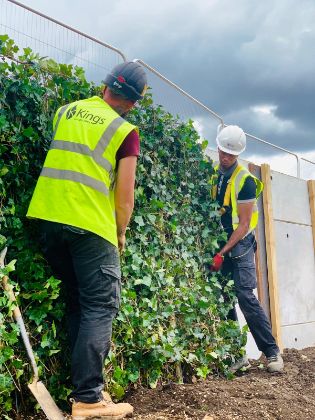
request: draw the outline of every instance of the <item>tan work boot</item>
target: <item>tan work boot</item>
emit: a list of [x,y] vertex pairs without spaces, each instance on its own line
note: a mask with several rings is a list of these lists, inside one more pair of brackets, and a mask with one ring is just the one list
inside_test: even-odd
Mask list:
[[95,403],[73,402],[72,407],[72,419],[75,420],[100,419],[109,420],[118,420],[123,419],[127,417],[132,417],[133,413],[133,408],[130,404],[126,403],[120,403],[116,404],[111,401],[108,393],[103,392],[104,399],[99,402]]
[[105,391],[101,391],[102,395],[104,400],[108,402],[112,402],[112,401],[111,397],[109,393]]
[[268,357],[267,358],[267,368],[268,372],[272,373],[277,372],[282,372],[284,367],[284,362],[279,352],[278,354]]

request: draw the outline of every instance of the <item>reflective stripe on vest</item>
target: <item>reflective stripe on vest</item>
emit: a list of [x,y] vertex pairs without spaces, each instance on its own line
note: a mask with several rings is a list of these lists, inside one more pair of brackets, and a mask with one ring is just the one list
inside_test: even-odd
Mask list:
[[69,104],[64,106],[59,110],[59,111],[53,134],[53,138],[54,138],[58,128],[61,118],[64,113],[68,108],[71,105]]
[[[237,201],[238,195],[244,185],[245,181],[249,176],[253,178],[256,184],[256,199],[254,205],[248,233],[255,229],[257,225],[258,221],[259,213],[258,211],[257,200],[263,189],[263,183],[257,178],[248,171],[244,166],[238,165],[235,169],[228,182],[223,204],[225,206],[229,206],[231,203],[232,211],[232,220],[233,230],[236,230],[239,224],[238,209],[238,205]],[[216,174],[219,167],[218,165],[214,167]],[[223,214],[223,212],[220,213]]]
[[[108,160],[102,156],[108,146],[111,139],[117,130],[125,121],[122,117],[118,117],[110,123],[102,135],[96,146],[94,150],[91,150],[87,145],[65,140],[54,140],[52,141],[50,149],[69,151],[92,157],[97,164],[110,173],[113,169],[112,164]],[[59,122],[57,119],[57,125]]]
[[95,179],[84,174],[78,172],[67,170],[58,169],[50,168],[45,168],[45,166],[42,170],[41,175],[42,176],[55,179],[66,180],[77,182],[85,185],[100,192],[105,195],[109,195],[109,189],[102,182]]
[[54,137],[39,178],[30,204],[27,216],[72,225],[95,233],[117,246],[117,230],[115,218],[115,209],[114,186],[116,163],[116,153],[123,141],[130,132],[136,128],[117,114],[109,105],[99,98],[94,97],[87,100],[79,101],[60,108],[54,119]]

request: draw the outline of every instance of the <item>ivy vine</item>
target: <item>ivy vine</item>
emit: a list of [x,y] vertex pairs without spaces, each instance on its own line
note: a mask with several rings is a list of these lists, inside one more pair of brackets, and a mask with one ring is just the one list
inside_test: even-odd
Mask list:
[[[219,223],[217,204],[210,198],[208,181],[213,171],[212,163],[204,158],[205,142],[201,142],[191,120],[184,123],[153,103],[149,95],[127,118],[139,127],[141,135],[141,156],[138,161],[135,210],[127,235],[127,246],[122,260],[123,288],[121,309],[114,323],[113,344],[104,368],[108,388],[119,400],[130,386],[154,386],[165,381],[190,381],[193,376],[203,378],[218,371],[227,374],[229,365],[243,350],[246,333],[240,331],[235,323],[224,319],[230,307],[223,301],[222,292],[232,295],[233,282],[207,270],[208,263],[218,248],[218,242],[225,239]],[[83,69],[41,58],[28,48],[21,51],[7,35],[1,35],[0,43],[0,250],[7,244],[9,260],[16,259],[15,269],[10,274],[27,327],[40,370],[40,376],[60,406],[64,408],[71,386],[69,376],[69,354],[64,319],[64,305],[60,281],[53,277],[37,246],[37,223],[26,219],[25,215],[52,136],[52,118],[59,106],[72,101],[100,94],[100,88],[86,81]],[[12,306],[5,292],[0,292],[0,409],[2,417],[9,419],[20,410],[32,413],[34,403],[26,387],[31,375],[31,369],[16,326],[12,319]],[[12,263],[6,270],[15,268]]]

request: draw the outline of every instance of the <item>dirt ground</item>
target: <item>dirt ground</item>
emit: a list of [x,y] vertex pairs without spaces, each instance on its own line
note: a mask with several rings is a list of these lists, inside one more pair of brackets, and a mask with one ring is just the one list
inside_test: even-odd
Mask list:
[[284,354],[285,368],[284,372],[280,374],[270,374],[259,367],[260,362],[255,361],[249,370],[232,380],[214,377],[206,381],[182,385],[170,384],[155,390],[141,389],[135,391],[125,400],[135,406],[134,420],[164,420],[168,419],[179,420],[191,419],[206,420],[230,420],[234,419],[251,420],[260,419],[315,420],[315,348],[308,348],[301,351],[293,350],[285,350]]
[[[213,376],[206,381],[183,385],[169,384],[154,390],[141,388],[132,392],[125,400],[133,405],[135,409],[133,420],[226,420],[254,420],[258,419],[279,420],[315,420],[315,347],[298,351],[293,349],[284,351],[285,371],[280,374],[269,374],[261,365],[265,360],[251,362],[250,369],[231,380]],[[44,419],[44,416],[39,415],[35,417],[18,417],[19,420]],[[72,417],[66,416],[67,420]]]

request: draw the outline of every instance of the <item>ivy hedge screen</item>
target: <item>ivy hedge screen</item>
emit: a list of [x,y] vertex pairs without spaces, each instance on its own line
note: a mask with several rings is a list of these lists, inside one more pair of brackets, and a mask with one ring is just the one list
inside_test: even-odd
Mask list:
[[[127,235],[127,247],[122,259],[123,289],[121,310],[114,323],[113,346],[104,368],[107,387],[117,399],[122,398],[128,388],[134,386],[155,386],[168,381],[191,381],[193,377],[203,379],[213,372],[227,374],[229,365],[242,351],[245,341],[245,330],[241,333],[234,322],[224,320],[229,308],[222,295],[232,295],[233,282],[207,270],[207,265],[218,248],[218,242],[226,239],[220,227],[216,203],[211,200],[209,192],[209,179],[213,171],[212,163],[206,160],[203,153],[206,142],[201,142],[190,120],[184,123],[153,104],[149,94],[127,118],[139,127],[141,135],[141,155],[138,161],[135,210]],[[9,265],[1,272],[9,272],[37,359],[41,378],[59,405],[64,408],[71,386],[69,378],[69,354],[64,316],[64,304],[61,282],[53,276],[37,245],[37,222],[26,219],[25,215],[52,136],[52,118],[58,107],[66,103],[102,93],[100,88],[86,81],[83,69],[41,58],[27,48],[21,52],[11,39],[4,35],[0,39],[0,250],[7,244]],[[35,404],[26,386],[32,374],[17,328],[12,318],[12,307],[5,292],[0,291],[0,408],[3,418],[13,418],[19,412],[33,413]]]

